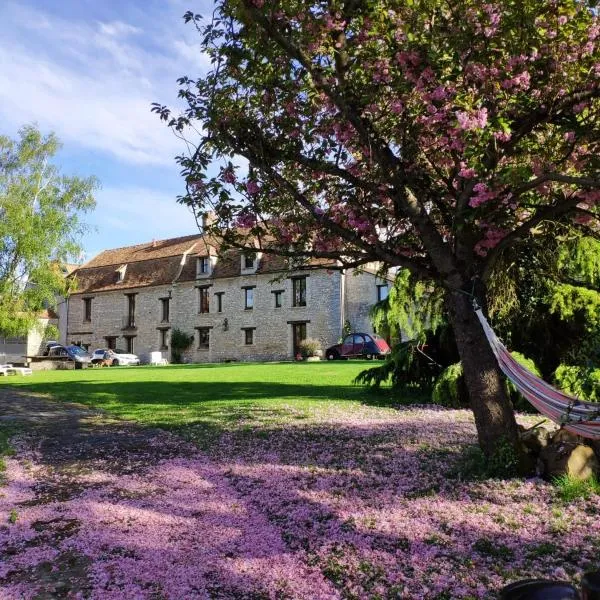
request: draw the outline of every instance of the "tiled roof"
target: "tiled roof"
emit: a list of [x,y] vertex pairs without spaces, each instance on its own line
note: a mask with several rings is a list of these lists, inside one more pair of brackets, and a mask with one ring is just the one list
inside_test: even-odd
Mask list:
[[80,268],[75,273],[77,284],[76,293],[87,293],[95,291],[104,291],[170,284],[176,279],[180,267],[181,255],[152,259],[128,263],[124,279],[118,282],[117,271],[118,266],[110,265],[90,267],[86,266]]
[[80,267],[80,269],[87,269],[97,267],[102,267],[112,265],[118,266],[128,263],[151,260],[181,255],[185,252],[191,250],[196,250],[195,244],[202,241],[202,236],[198,234],[165,240],[148,242],[143,244],[107,250],[104,251],[97,256]]
[[[196,257],[216,254],[219,246],[215,241],[201,235],[188,236],[105,251],[76,270],[73,275],[77,282],[76,293],[90,293],[98,291],[124,290],[155,285],[167,285],[175,281],[196,281]],[[241,250],[230,249],[222,252],[217,261],[210,279],[241,276]],[[275,273],[287,270],[287,258],[275,255],[264,253],[260,259],[256,273]],[[333,264],[330,260],[311,260],[310,267],[326,267]],[[123,281],[118,281],[117,270],[124,265],[127,265]],[[187,251],[189,255],[182,268],[181,263],[183,255]]]

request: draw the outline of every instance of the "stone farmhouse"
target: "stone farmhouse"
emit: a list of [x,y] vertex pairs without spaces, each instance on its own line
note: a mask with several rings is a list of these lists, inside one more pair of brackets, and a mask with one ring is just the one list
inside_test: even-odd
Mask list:
[[68,298],[65,340],[92,350],[103,347],[124,349],[148,360],[150,352],[160,351],[170,361],[170,332],[177,329],[194,336],[192,347],[185,352],[184,359],[189,362],[245,361],[290,359],[297,355],[299,342],[307,337],[319,339],[323,350],[338,342],[347,320],[355,331],[373,331],[368,316],[372,304],[387,295],[389,281],[377,278],[375,269],[343,273],[331,269],[332,263],[313,261],[296,270],[290,270],[285,258],[265,253],[245,254],[238,250],[218,251],[218,245],[206,236],[199,234],[104,251],[75,271],[77,291]]

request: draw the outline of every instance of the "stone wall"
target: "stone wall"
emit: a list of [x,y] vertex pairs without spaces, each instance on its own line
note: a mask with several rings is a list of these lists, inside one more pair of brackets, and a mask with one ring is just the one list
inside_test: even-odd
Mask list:
[[370,333],[374,331],[369,314],[371,308],[377,301],[377,284],[387,283],[370,272],[362,272],[355,270],[349,270],[345,275],[345,314],[344,319],[348,320],[353,331]]
[[[149,287],[88,294],[75,294],[70,297],[68,308],[68,324],[67,339],[68,343],[80,343],[91,350],[108,347],[106,337],[116,337],[116,348],[127,350],[127,337],[133,337],[133,351],[143,359],[152,351],[159,351],[161,339],[159,327],[168,327],[170,323],[161,323],[162,309],[160,298],[168,297],[171,286],[155,286]],[[128,328],[128,301],[127,294],[135,294],[135,327]],[[84,298],[92,298],[91,317],[90,322],[84,321]],[[163,356],[167,358],[167,353],[163,351]]]
[[[176,328],[195,336],[192,346],[184,355],[184,361],[193,362],[276,360],[293,358],[292,322],[306,322],[307,337],[319,339],[323,350],[337,341],[341,334],[340,304],[341,278],[339,273],[321,270],[295,274],[306,276],[306,307],[292,307],[292,279],[286,274],[280,281],[273,281],[273,274],[250,274],[239,277],[217,279],[207,278],[193,282],[178,283],[171,286],[161,286],[87,294],[74,294],[69,301],[67,341],[89,345],[90,351],[107,346],[106,336],[117,336],[117,348],[127,349],[125,336],[135,336],[134,351],[143,360],[147,360],[151,351],[159,351],[170,361],[170,337],[172,330]],[[136,293],[135,329],[125,329],[128,310],[127,293]],[[199,313],[199,286],[209,286],[209,313]],[[198,349],[198,327],[210,327],[210,343],[208,349]],[[161,299],[169,296],[170,291],[170,322],[161,323],[162,311]],[[244,310],[244,289],[253,285],[254,305],[251,310]],[[92,298],[91,321],[84,321],[84,300],[87,296]],[[253,345],[245,345],[245,328],[254,328]],[[275,308],[275,290],[283,290],[281,308]],[[161,348],[161,330],[166,330],[167,348]],[[217,293],[222,293],[222,312],[217,312]]]
[[[244,361],[289,359],[293,357],[292,322],[306,322],[307,337],[319,339],[323,350],[335,343],[340,335],[340,274],[323,271],[312,271],[306,275],[306,307],[292,307],[292,280],[289,275],[278,281],[272,281],[273,275],[248,275],[241,277],[218,279],[178,284],[174,293],[175,307],[173,326],[195,336],[193,347],[186,354],[186,359],[192,362],[212,362],[234,360]],[[210,310],[208,314],[199,314],[199,291],[197,285],[209,285]],[[198,327],[211,327],[209,349],[198,349]],[[254,286],[254,307],[250,310],[244,310],[244,286]],[[245,345],[245,328],[253,328],[253,345]],[[283,290],[281,308],[275,308],[275,290]],[[217,312],[217,294],[222,294],[222,312]]]

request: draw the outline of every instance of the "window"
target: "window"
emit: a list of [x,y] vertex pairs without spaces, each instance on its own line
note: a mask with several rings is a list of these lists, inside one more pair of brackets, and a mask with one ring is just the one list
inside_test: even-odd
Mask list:
[[84,320],[85,322],[89,322],[91,321],[92,309],[92,298],[85,298],[83,299],[84,303]]
[[377,287],[377,301],[379,302],[387,298],[388,296],[389,290],[387,282],[386,284],[379,284],[375,287]]
[[292,305],[295,307],[306,306],[306,277],[300,277],[292,279],[293,292]]
[[126,352],[130,354],[132,354],[135,352],[134,348],[134,344],[135,336],[125,336],[126,346]]
[[116,336],[106,336],[105,339],[107,348],[111,350],[115,350],[116,348],[116,340],[117,340]]
[[169,314],[170,302],[170,298],[161,298],[160,301],[161,301],[161,305],[162,313],[161,322],[169,322],[170,315]]
[[132,328],[136,328],[135,321],[136,294],[126,294],[128,301],[128,312],[126,320],[126,327]]
[[252,287],[245,287],[244,290],[245,297],[244,302],[244,306],[245,310],[252,310],[254,305],[254,288]]
[[217,312],[221,313],[222,311],[223,306],[222,299],[224,292],[216,292],[215,295],[217,299]]
[[273,292],[274,296],[274,304],[275,308],[281,308],[282,306],[283,294],[283,290],[278,290]]
[[253,345],[254,343],[254,332],[255,328],[243,328],[244,334],[244,339],[245,345]]
[[210,340],[210,328],[206,327],[201,328],[197,328],[198,334],[198,349],[208,349]]
[[256,257],[256,255],[252,253],[253,254],[248,254],[244,255],[244,268],[247,269],[254,269],[255,265]]
[[209,313],[209,287],[199,288],[199,313]]
[[164,328],[159,330],[159,342],[160,350],[167,350],[168,348],[168,329]]
[[208,256],[203,257],[199,257],[197,261],[197,274],[201,275],[210,274],[210,261]]

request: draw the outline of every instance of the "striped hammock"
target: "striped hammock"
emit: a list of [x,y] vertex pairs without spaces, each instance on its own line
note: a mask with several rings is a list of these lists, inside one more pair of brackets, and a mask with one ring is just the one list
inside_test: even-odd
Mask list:
[[588,438],[600,439],[600,405],[596,403],[586,402],[568,395],[547,383],[532,373],[517,362],[497,337],[480,309],[476,309],[476,313],[483,328],[501,370],[527,400],[542,414],[559,424],[572,433]]

